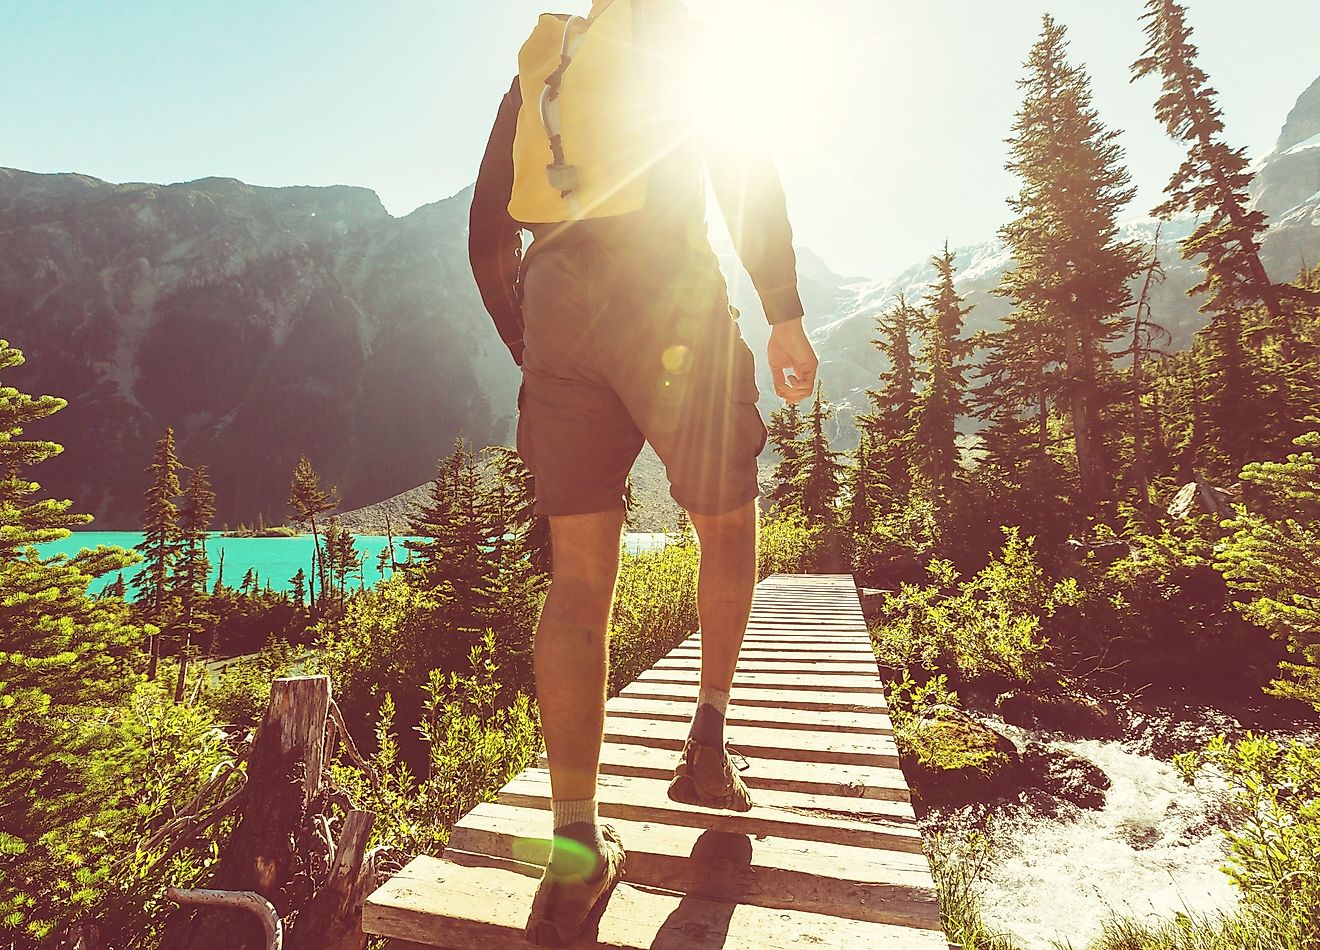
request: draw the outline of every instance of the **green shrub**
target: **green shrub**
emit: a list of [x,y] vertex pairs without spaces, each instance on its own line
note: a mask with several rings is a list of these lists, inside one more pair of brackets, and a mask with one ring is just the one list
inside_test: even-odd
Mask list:
[[539,745],[539,728],[529,696],[520,692],[510,701],[501,704],[494,634],[488,630],[469,655],[470,673],[431,671],[424,688],[425,700],[422,719],[416,728],[428,749],[425,774],[418,778],[400,757],[395,726],[395,705],[387,692],[380,707],[375,751],[371,759],[374,777],[342,759],[332,764],[334,780],[348,792],[357,807],[374,811],[377,817],[370,844],[385,847],[385,866],[399,867],[417,853],[441,854],[455,822],[480,802],[493,800],[496,792],[530,762]]
[[804,514],[792,508],[763,516],[760,524],[758,542],[758,578],[763,578],[776,573],[810,573],[821,560],[826,544],[825,530],[819,526],[808,527]]
[[[281,638],[274,638],[256,654],[239,658],[222,666],[216,682],[206,684],[202,692],[202,699],[213,709],[221,722],[237,725],[254,725],[261,719],[267,706],[273,680],[290,674],[304,650]],[[172,674],[164,678],[172,682]]]
[[877,518],[868,530],[856,533],[852,540],[852,568],[860,583],[877,586],[890,586],[908,582],[916,583],[924,574],[940,546],[942,537],[937,508],[930,500],[914,494],[906,504],[900,505]]
[[619,691],[697,629],[696,590],[700,551],[689,538],[661,549],[624,557],[621,563],[609,633],[611,694]]
[[1217,565],[1241,600],[1234,603],[1244,618],[1286,644],[1292,659],[1281,664],[1282,678],[1273,681],[1267,691],[1279,696],[1298,699],[1320,710],[1320,565],[1320,455],[1320,432],[1313,432],[1294,440],[1297,447],[1308,451],[1290,454],[1284,462],[1249,464],[1240,474],[1254,495],[1255,511],[1239,506],[1234,519],[1226,524],[1232,533],[1218,551]]
[[[1296,739],[1285,748],[1269,738],[1249,733],[1243,739],[1230,743],[1221,734],[1202,750],[1177,756],[1174,763],[1190,783],[1205,771],[1227,783],[1227,810],[1233,825],[1227,833],[1230,849],[1230,863],[1224,869],[1242,891],[1245,910],[1251,915],[1269,921],[1277,933],[1316,938],[1315,922],[1320,919],[1320,751]],[[1284,946],[1303,946],[1284,942]]]
[[880,664],[895,670],[908,669],[941,672],[963,679],[994,678],[1010,682],[1029,683],[1044,670],[1047,641],[1042,626],[1060,607],[1074,603],[1078,595],[1074,582],[1051,583],[1037,562],[1032,539],[1021,539],[1016,529],[1005,529],[1006,542],[998,555],[972,579],[963,582],[949,561],[935,560],[926,568],[931,582],[926,585],[904,584],[899,592],[885,597],[886,622],[871,633]]

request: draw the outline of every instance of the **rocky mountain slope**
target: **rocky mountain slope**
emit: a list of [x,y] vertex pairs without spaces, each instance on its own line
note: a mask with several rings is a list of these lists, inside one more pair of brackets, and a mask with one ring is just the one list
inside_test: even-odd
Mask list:
[[41,428],[67,450],[40,473],[46,488],[96,515],[98,529],[138,527],[145,466],[167,424],[175,429],[180,457],[189,465],[208,464],[218,495],[218,524],[283,519],[293,465],[305,453],[328,483],[338,484],[345,507],[361,506],[424,482],[459,433],[481,442],[504,439],[516,388],[516,369],[490,327],[466,266],[467,193],[424,207],[403,218],[391,218],[373,192],[359,188],[258,188],[225,178],[172,185],[110,184],[80,175],[40,175],[0,168],[0,335],[25,351],[28,363],[6,382],[67,398],[71,404]]
[[[42,426],[41,435],[66,445],[66,453],[41,467],[44,487],[96,516],[98,529],[138,527],[146,466],[157,438],[173,425],[184,462],[209,465],[219,497],[217,524],[284,520],[290,474],[300,453],[309,456],[326,483],[339,486],[344,510],[367,507],[426,483],[458,434],[478,444],[511,440],[517,373],[481,305],[465,259],[468,191],[394,219],[370,190],[347,187],[260,188],[225,178],[170,185],[111,184],[81,175],[43,175],[0,168],[0,335],[25,351],[29,362],[5,382],[70,399],[70,406]],[[902,291],[917,301],[931,279],[930,248],[913,248],[916,264],[883,281],[841,277],[810,251],[799,247],[800,285],[828,397],[842,407],[835,427],[840,448],[852,445],[851,418],[880,367],[871,339],[874,317]],[[1258,163],[1254,199],[1271,216],[1264,260],[1275,279],[1289,279],[1303,263],[1320,261],[1320,83],[1318,78],[1292,109],[1275,150]],[[1182,260],[1175,245],[1194,224],[1183,220],[1164,227],[1159,252],[1169,277],[1154,297],[1154,315],[1183,347],[1205,321],[1185,292],[1199,280],[1199,268]],[[1011,261],[1002,243],[993,240],[957,249],[958,286],[973,306],[967,330],[993,328],[1009,307],[990,293]],[[769,327],[731,249],[721,254],[744,334],[761,362]],[[668,522],[663,476],[642,465],[638,476],[658,495],[655,521]],[[1125,232],[1149,243],[1156,223],[1138,219]],[[762,410],[777,406],[765,367],[761,365]]]

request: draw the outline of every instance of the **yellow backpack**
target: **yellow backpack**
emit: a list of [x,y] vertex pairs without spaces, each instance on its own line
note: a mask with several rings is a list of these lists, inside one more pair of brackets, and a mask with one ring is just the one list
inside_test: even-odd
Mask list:
[[544,13],[519,53],[519,85],[522,99],[514,142],[514,184],[508,210],[514,220],[527,224],[563,222],[627,214],[641,209],[646,200],[650,169],[665,153],[666,104],[660,100],[658,76],[663,67],[650,40],[647,18],[653,12],[651,0],[595,0],[590,17]]

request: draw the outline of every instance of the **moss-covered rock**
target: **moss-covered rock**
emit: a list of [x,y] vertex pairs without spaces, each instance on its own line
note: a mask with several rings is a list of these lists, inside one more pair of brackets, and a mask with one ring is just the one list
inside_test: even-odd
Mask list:
[[927,805],[954,805],[1004,796],[1015,788],[1020,755],[1012,741],[959,709],[939,704],[901,731],[899,737],[902,764],[916,799]]

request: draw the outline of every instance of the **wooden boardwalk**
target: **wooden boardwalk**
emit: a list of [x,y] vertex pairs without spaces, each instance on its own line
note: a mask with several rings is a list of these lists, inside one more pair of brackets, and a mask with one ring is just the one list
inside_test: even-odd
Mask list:
[[[625,880],[615,891],[599,923],[595,943],[585,938],[576,945],[615,948],[850,948],[882,946],[896,950],[947,950],[931,876],[898,760],[884,694],[851,575],[774,575],[760,582],[734,683],[726,738],[751,764],[743,774],[758,804],[744,815],[671,803],[665,793],[696,702],[701,634],[687,639],[608,703],[598,798],[600,815],[620,833],[628,854]],[[543,759],[508,783],[493,803],[479,805],[457,824],[443,858],[420,856],[367,899],[363,914],[365,931],[393,938],[391,950],[428,947],[497,948],[526,946],[521,933],[549,850],[550,780]]]

